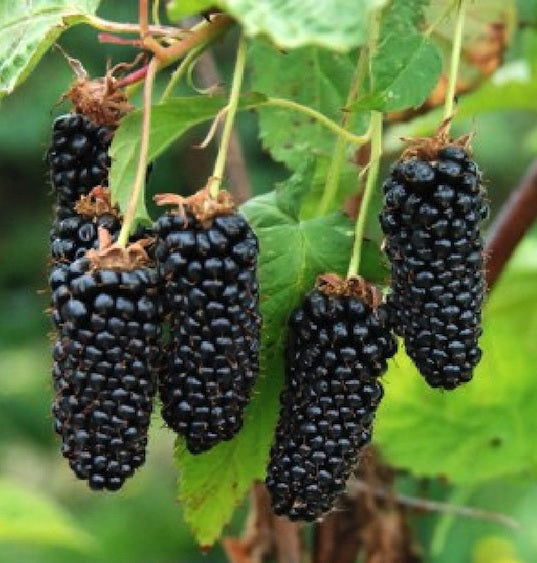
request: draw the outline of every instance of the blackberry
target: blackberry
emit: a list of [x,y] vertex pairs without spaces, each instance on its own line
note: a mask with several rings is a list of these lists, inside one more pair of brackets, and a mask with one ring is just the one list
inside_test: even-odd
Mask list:
[[57,264],[52,271],[49,282],[52,289],[52,317],[59,333],[54,348],[53,381],[56,395],[53,405],[56,432],[62,437],[62,453],[79,479],[87,480],[92,489],[116,490],[144,463],[147,435],[161,354],[160,304],[158,299],[156,270],[147,267],[137,266],[129,271],[108,266],[97,270],[85,256],[69,264]]
[[[162,283],[165,309],[169,314],[171,339],[168,349],[168,368],[161,377],[159,387],[163,419],[172,429],[186,438],[186,445],[191,453],[197,454],[207,450],[221,441],[231,439],[242,426],[244,408],[248,401],[259,369],[258,360],[260,317],[258,311],[258,284],[256,278],[258,246],[257,238],[244,217],[236,213],[227,192],[220,192],[217,200],[203,199],[203,216],[198,215],[195,200],[191,198],[192,205],[185,203],[186,212],[182,214],[166,213],[156,223],[157,242],[155,251],[159,275]],[[193,198],[207,197],[203,192]]]
[[387,370],[387,360],[396,353],[396,341],[387,327],[387,317],[385,305],[378,305],[379,298],[359,278],[352,278],[345,282],[333,276],[320,277],[318,287],[306,295],[302,304],[290,315],[286,354],[286,386],[280,397],[281,411],[267,471],[266,484],[271,495],[274,512],[294,520],[313,521],[332,508],[337,497],[344,490],[346,482],[355,466],[360,448],[370,441],[374,414],[383,394],[383,387],[377,378]]
[[71,262],[84,256],[87,250],[98,246],[98,231],[99,227],[105,228],[111,235],[113,239],[117,238],[120,228],[120,222],[117,216],[111,213],[107,213],[96,217],[91,217],[75,214],[56,220],[53,225],[50,236],[52,257],[54,261]]
[[108,151],[115,129],[104,125],[98,126],[87,116],[75,113],[60,116],[54,121],[52,142],[47,155],[50,168],[51,181],[59,204],[69,209],[73,209],[80,196],[88,194],[96,185],[108,186],[108,169],[110,165]]
[[480,224],[487,215],[488,210],[478,168],[465,149],[455,143],[428,151],[415,150],[396,163],[384,186],[384,207],[380,215],[381,226],[385,235],[385,249],[391,264],[392,284],[388,302],[392,312],[395,332],[404,338],[407,352],[430,386],[451,389],[471,379],[474,368],[482,357],[478,342],[481,332],[481,310],[485,292],[483,245]]

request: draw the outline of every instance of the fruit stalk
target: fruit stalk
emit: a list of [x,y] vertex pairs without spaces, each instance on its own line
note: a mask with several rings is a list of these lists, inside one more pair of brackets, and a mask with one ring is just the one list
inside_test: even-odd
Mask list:
[[236,60],[229,100],[222,136],[212,175],[208,183],[207,187],[210,194],[213,198],[217,195],[221,185],[226,163],[228,149],[239,101],[240,93],[245,67],[247,50],[247,43],[244,34],[241,34],[238,45]]
[[449,79],[446,95],[444,110],[444,119],[448,119],[452,117],[454,108],[456,89],[456,85],[461,53],[463,32],[465,16],[466,0],[459,0],[459,3],[457,13],[457,18],[454,36],[451,55]]
[[351,259],[348,270],[348,276],[357,275],[359,271],[363,238],[367,216],[368,207],[377,181],[382,151],[382,113],[375,111],[371,111],[371,157],[368,171],[366,185],[363,194],[355,229],[355,237]]
[[118,239],[118,245],[125,247],[128,242],[129,236],[135,216],[138,203],[140,198],[143,194],[143,189],[145,182],[148,156],[152,100],[152,91],[158,63],[157,59],[153,58],[149,64],[146,78],[144,86],[144,105],[139,158],[137,171],[129,202],[126,210],[124,216],[123,224]]

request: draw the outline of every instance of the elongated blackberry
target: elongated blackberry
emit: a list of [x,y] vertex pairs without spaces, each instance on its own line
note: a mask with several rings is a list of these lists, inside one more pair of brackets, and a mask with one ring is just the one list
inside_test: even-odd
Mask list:
[[207,199],[204,192],[193,197],[201,199],[199,207],[195,199],[185,203],[185,214],[166,213],[160,217],[155,226],[157,236],[156,255],[159,274],[164,286],[165,309],[169,313],[171,337],[168,353],[168,368],[160,380],[159,390],[162,403],[162,417],[171,428],[185,437],[188,449],[194,454],[203,452],[221,441],[231,439],[243,425],[243,410],[249,399],[258,370],[259,331],[258,290],[256,267],[258,248],[257,238],[243,216],[235,212],[229,194],[221,192],[216,200]]
[[481,333],[481,310],[485,289],[483,247],[480,224],[487,214],[488,210],[478,168],[465,149],[454,143],[437,148],[425,145],[419,146],[394,165],[390,176],[384,185],[385,201],[380,217],[381,226],[386,236],[385,246],[391,265],[392,291],[388,299],[393,314],[394,330],[404,339],[407,352],[430,386],[451,389],[470,380],[474,369],[482,355],[477,341]]
[[51,180],[58,202],[62,206],[72,209],[81,195],[86,195],[97,185],[108,186],[108,169],[110,165],[108,150],[114,131],[111,127],[96,125],[89,117],[75,113],[60,116],[54,121],[52,143],[48,152]]
[[376,409],[384,392],[378,378],[387,368],[387,360],[396,353],[396,342],[386,325],[387,317],[384,305],[378,306],[378,295],[356,277],[345,282],[331,275],[319,278],[318,287],[306,295],[302,304],[290,316],[286,355],[286,386],[281,395],[281,411],[267,472],[266,484],[271,495],[273,511],[294,520],[312,521],[331,509],[338,495],[342,492],[356,462],[359,449],[370,441],[372,424]]
[[53,406],[56,432],[62,437],[62,453],[78,478],[88,481],[90,488],[116,490],[144,463],[147,435],[161,354],[160,306],[158,297],[156,270],[147,267],[137,266],[127,270],[107,266],[97,270],[86,256],[68,264],[58,264],[52,271],[49,282],[52,289],[53,320],[58,330],[58,338],[54,347],[53,379],[56,396]]

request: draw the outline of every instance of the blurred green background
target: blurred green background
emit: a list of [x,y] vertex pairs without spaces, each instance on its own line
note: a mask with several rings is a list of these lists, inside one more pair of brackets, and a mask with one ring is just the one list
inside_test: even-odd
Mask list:
[[[51,197],[44,157],[54,117],[67,110],[65,105],[56,105],[72,76],[68,66],[58,49],[47,54],[29,80],[1,104],[0,109],[0,391],[0,562],[47,563],[109,561],[138,563],[226,561],[219,545],[205,555],[200,552],[182,521],[180,507],[175,500],[176,472],[172,464],[173,437],[154,414],[147,465],[117,494],[94,494],[77,481],[60,455],[49,410],[52,391],[49,377],[50,357],[49,322],[45,313],[48,302],[46,287],[49,224],[51,217]],[[465,561],[500,562],[537,561],[537,546],[526,533],[523,538],[495,524],[457,518],[453,524],[449,518],[425,515],[412,518],[419,538],[432,560],[448,563]],[[462,125],[478,130],[473,147],[485,173],[494,211],[518,181],[534,155],[536,114],[507,111],[479,116],[478,121]],[[537,484],[523,481],[494,483],[468,496],[436,482],[424,492],[411,478],[401,478],[401,490],[438,499],[459,498],[460,502],[506,512],[536,530]],[[191,145],[201,140],[206,127],[185,138],[156,163],[149,188],[153,191],[191,191],[201,185],[211,169],[213,152],[191,149]],[[133,54],[128,48],[97,44],[95,30],[78,26],[63,35],[60,42],[70,55],[80,59],[92,75],[103,74],[105,61],[129,60]],[[240,116],[239,127],[255,194],[272,189],[274,182],[286,175],[259,147],[254,114]],[[135,21],[134,3],[106,2],[99,15],[123,21]],[[219,48],[222,75],[228,76],[234,38],[230,36]],[[228,531],[235,534],[241,529],[245,507],[239,510]]]

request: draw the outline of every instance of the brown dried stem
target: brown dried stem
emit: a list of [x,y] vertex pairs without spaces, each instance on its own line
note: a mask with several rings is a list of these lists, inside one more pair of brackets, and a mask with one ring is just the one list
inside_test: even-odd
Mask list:
[[489,229],[487,239],[486,252],[488,256],[486,276],[489,292],[495,284],[516,247],[537,217],[537,159],[531,165],[517,188],[513,191]]
[[241,538],[226,537],[222,541],[223,546],[230,563],[262,563],[268,556],[279,563],[301,563],[302,543],[300,532],[300,524],[294,523],[285,518],[275,516],[271,511],[269,494],[265,486],[261,483],[255,483],[251,491],[251,510],[249,514],[244,533]]

